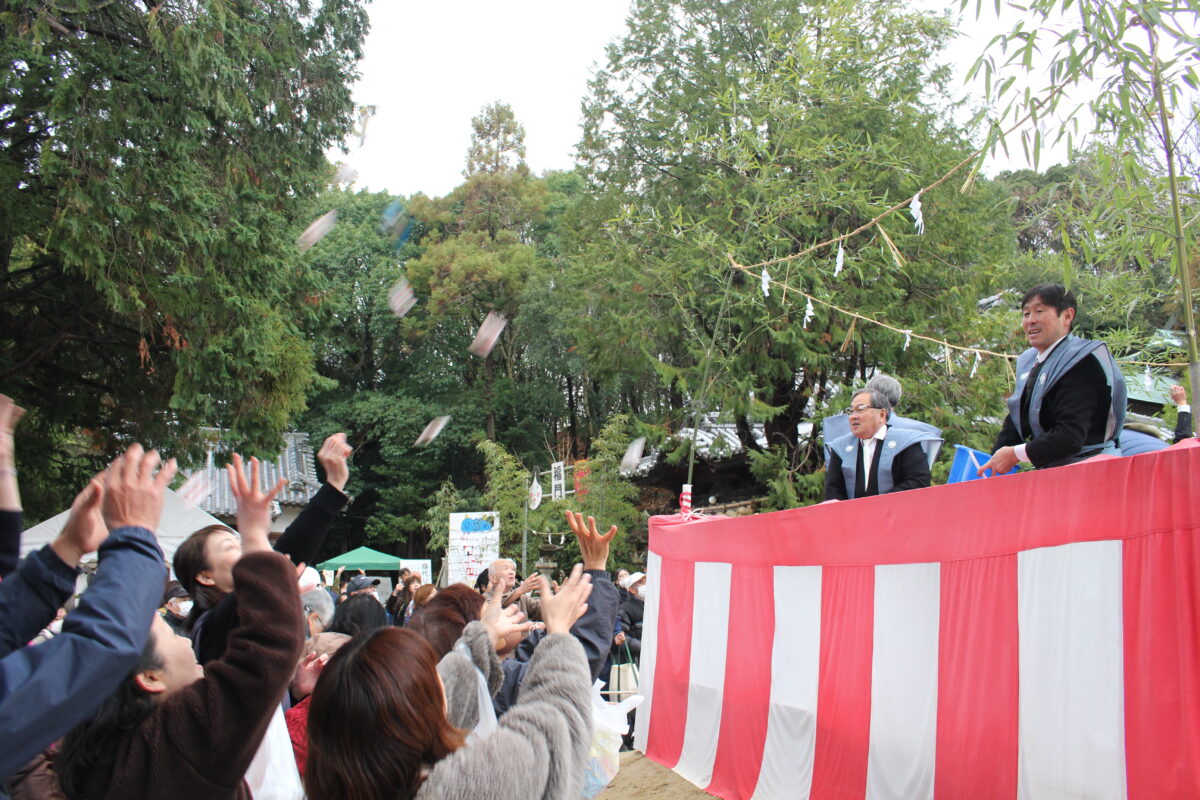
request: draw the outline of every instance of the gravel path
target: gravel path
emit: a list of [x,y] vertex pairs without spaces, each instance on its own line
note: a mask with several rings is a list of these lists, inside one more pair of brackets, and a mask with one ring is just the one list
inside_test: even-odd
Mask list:
[[711,796],[696,787],[670,770],[648,759],[641,752],[629,751],[621,753],[621,766],[612,783],[598,795],[597,800],[711,800]]

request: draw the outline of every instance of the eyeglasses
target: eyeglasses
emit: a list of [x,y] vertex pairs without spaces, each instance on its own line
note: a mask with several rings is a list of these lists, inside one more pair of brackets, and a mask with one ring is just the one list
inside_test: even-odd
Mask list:
[[870,409],[879,409],[879,407],[867,404],[860,404],[856,406],[850,406],[843,410],[844,414],[848,415],[865,412]]

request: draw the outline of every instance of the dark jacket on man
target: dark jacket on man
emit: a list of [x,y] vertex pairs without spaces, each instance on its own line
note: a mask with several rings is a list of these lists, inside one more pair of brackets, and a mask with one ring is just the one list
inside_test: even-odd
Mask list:
[[1022,436],[1010,412],[992,450],[1026,443],[1026,454],[1035,468],[1056,466],[1082,460],[1081,449],[1099,445],[1106,441],[1112,403],[1112,392],[1103,368],[1096,357],[1086,357],[1066,372],[1046,391],[1041,405],[1040,426],[1044,432],[1040,435],[1033,435],[1029,419],[1032,381],[1027,381],[1023,389],[1020,407]]
[[[607,570],[587,570],[586,574],[592,576],[592,592],[588,600],[587,609],[571,628],[571,633],[581,644],[587,657],[591,681],[596,680],[607,658],[618,611],[618,591]],[[504,673],[501,687],[493,696],[496,713],[501,715],[516,703],[528,664],[537,646],[546,636],[545,631],[534,631],[518,646],[512,657],[501,662]]]
[[[863,465],[863,449],[861,441],[857,443],[856,452],[855,486],[852,494],[847,486],[842,459],[845,452],[831,452],[826,474],[825,489],[825,500],[844,500],[878,495],[880,486],[879,473],[885,439],[877,442],[870,472],[870,482],[866,483],[866,471]],[[931,477],[927,457],[921,443],[917,442],[906,447],[894,456],[891,467],[891,487],[888,493],[931,486]]]

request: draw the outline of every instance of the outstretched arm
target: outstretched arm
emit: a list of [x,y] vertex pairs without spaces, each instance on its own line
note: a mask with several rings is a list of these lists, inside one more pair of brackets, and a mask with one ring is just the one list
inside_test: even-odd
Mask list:
[[23,521],[15,464],[14,430],[25,410],[18,406],[7,396],[0,394],[0,579],[15,571],[18,562]]
[[607,568],[611,541],[617,533],[617,527],[613,524],[603,536],[598,531],[594,518],[588,517],[585,525],[583,515],[566,511],[566,516],[569,526],[579,542],[584,571],[591,577],[592,585],[587,611],[574,625],[571,631],[582,645],[588,660],[592,681],[597,678],[609,653],[619,605],[619,593],[612,581]]
[[62,633],[37,647],[19,647],[0,658],[0,730],[5,732],[6,747],[0,750],[0,779],[9,776],[38,752],[91,714],[133,667],[144,648],[166,574],[162,554],[153,533],[161,515],[162,495],[175,470],[173,461],[154,474],[159,462],[157,452],[146,453],[136,444],[106,472],[102,508],[105,526],[102,532],[83,525],[70,534],[70,541],[58,542],[30,556],[14,576],[0,585],[0,619],[18,612],[23,604],[41,603],[49,613],[43,625],[73,589],[75,561],[68,565],[63,559],[99,548],[101,568],[76,609],[66,616]]
[[1193,417],[1190,406],[1187,401],[1186,389],[1180,385],[1173,385],[1170,390],[1170,397],[1177,407],[1177,421],[1174,433],[1173,443],[1178,443],[1194,436]]
[[315,562],[325,538],[337,515],[350,499],[343,492],[349,474],[348,459],[353,451],[347,443],[345,433],[336,433],[326,439],[316,457],[326,474],[326,482],[279,538],[275,546],[276,551],[288,555],[295,564]]

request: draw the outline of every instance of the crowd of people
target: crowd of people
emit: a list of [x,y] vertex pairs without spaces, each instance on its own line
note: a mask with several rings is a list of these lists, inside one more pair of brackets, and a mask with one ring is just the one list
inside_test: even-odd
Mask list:
[[[615,526],[601,535],[593,519],[566,513],[583,558],[559,587],[536,575],[518,583],[510,560],[493,563],[482,592],[462,583],[438,589],[407,571],[387,599],[379,597],[377,577],[348,575],[336,592],[310,567],[335,516],[344,505],[350,448],[341,434],[328,438],[318,454],[327,481],[273,546],[268,536],[272,501],[284,484],[262,487],[258,460],[233,455],[227,473],[237,506],[236,530],[218,525],[197,530],[177,548],[169,571],[155,534],[176,465],[134,444],[80,492],[56,541],[18,561],[22,518],[14,459],[14,433],[22,412],[7,396],[0,399],[0,798],[236,798],[579,797],[591,745],[592,684],[608,661],[623,602],[607,566]],[[100,563],[85,590],[75,599],[81,558],[95,551]]]
[[[346,504],[351,449],[342,433],[327,438],[318,454],[326,482],[274,544],[268,539],[272,502],[285,483],[262,487],[259,461],[234,454],[226,471],[237,506],[236,529],[217,524],[195,531],[176,549],[169,571],[155,534],[176,465],[134,444],[78,493],[56,541],[19,560],[22,519],[13,437],[23,410],[0,396],[0,797],[83,800],[136,797],[366,800],[421,797],[579,797],[591,743],[592,685],[598,680],[622,695],[614,676],[640,660],[646,574],[609,571],[609,548],[616,526],[601,534],[594,519],[565,512],[583,558],[560,586],[537,574],[521,579],[509,558],[493,561],[474,587],[459,583],[440,589],[405,569],[387,599],[379,596],[380,579],[362,574],[340,574],[326,587],[313,564],[335,517]],[[1031,348],[1021,356],[1005,423],[986,468],[1003,474],[1021,461],[1042,469],[1119,451],[1124,440],[1154,449],[1123,428],[1126,387],[1104,345],[1071,335],[1076,300],[1059,285],[1033,288],[1023,299],[1023,325]],[[893,413],[901,392],[896,380],[881,376],[854,394],[846,415],[826,420],[827,499],[850,499],[928,485],[941,434],[935,427]],[[82,557],[95,552],[100,564],[85,591],[75,596]],[[1175,439],[1191,436],[1191,416],[1181,387],[1174,387],[1180,417]]]

